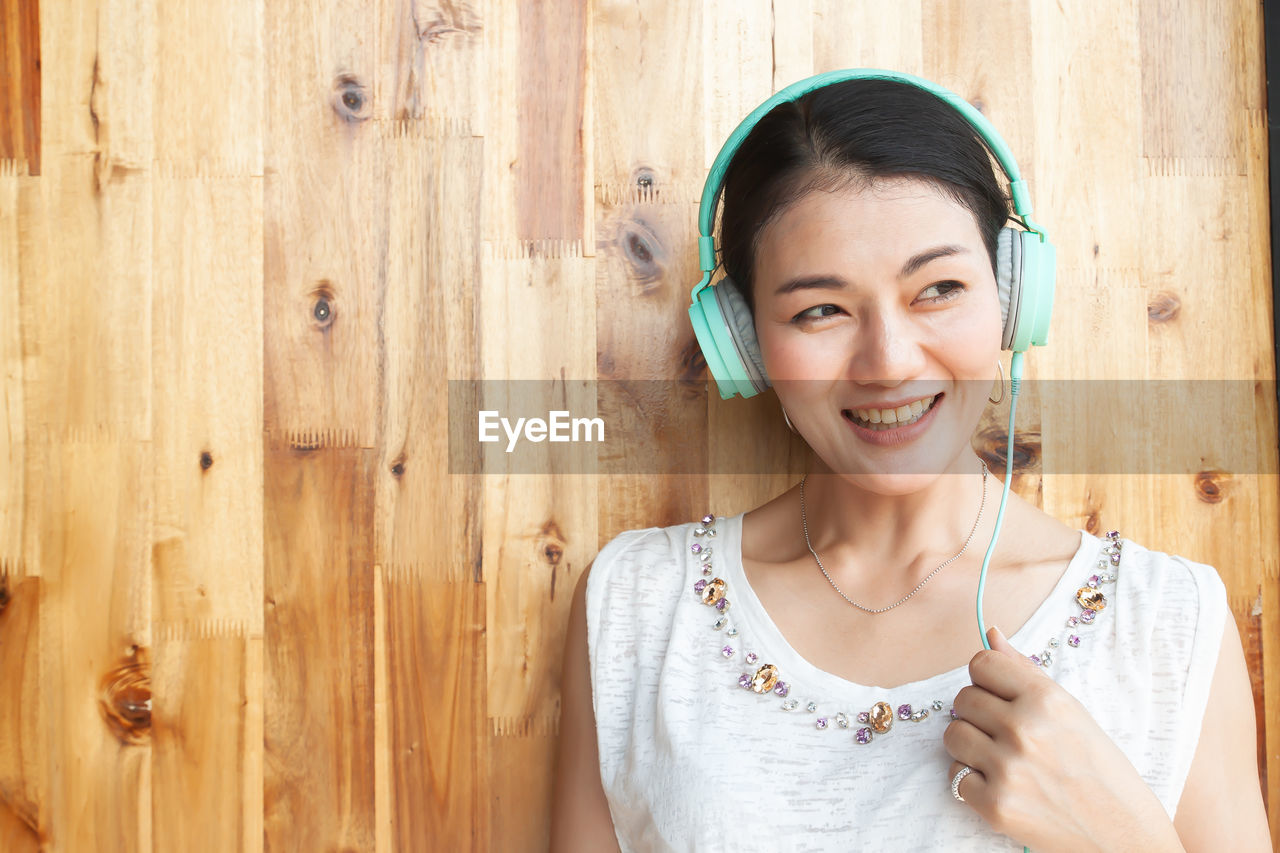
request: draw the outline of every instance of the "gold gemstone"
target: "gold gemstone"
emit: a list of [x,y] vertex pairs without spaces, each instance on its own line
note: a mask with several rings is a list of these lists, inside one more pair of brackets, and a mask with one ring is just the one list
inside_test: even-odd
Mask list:
[[725,580],[718,578],[714,578],[708,582],[701,594],[701,598],[704,603],[709,605],[713,605],[725,596]]
[[778,679],[778,670],[773,664],[765,664],[758,669],[750,682],[750,686],[753,691],[761,694],[766,693],[773,689]]
[[872,727],[877,733],[885,733],[891,728],[894,717],[893,711],[887,702],[882,701],[875,704],[872,708],[869,715],[869,720]]
[[1101,591],[1087,586],[1077,589],[1076,597],[1079,604],[1084,608],[1096,611],[1103,610],[1106,605],[1106,601],[1105,597]]

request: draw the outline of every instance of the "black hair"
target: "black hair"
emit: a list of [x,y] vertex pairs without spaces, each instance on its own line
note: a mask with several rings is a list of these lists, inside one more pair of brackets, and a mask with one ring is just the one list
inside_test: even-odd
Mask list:
[[826,190],[883,177],[913,176],[925,179],[972,212],[994,268],[998,233],[1010,216],[1009,202],[996,175],[997,167],[977,131],[953,106],[917,86],[893,80],[853,79],[824,86],[772,109],[748,133],[728,166],[723,181],[720,246],[723,266],[754,310],[753,278],[755,255],[761,231],[792,204],[814,190]]

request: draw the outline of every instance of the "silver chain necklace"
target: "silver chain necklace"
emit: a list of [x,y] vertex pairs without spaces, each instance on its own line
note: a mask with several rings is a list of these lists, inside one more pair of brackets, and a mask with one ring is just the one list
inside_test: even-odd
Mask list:
[[966,550],[980,522],[985,503],[988,469],[984,460],[980,459],[983,481],[982,497],[977,518],[964,544],[958,553],[938,566],[908,594],[898,602],[888,607],[877,609],[869,609],[849,599],[834,581],[828,573],[810,542],[805,509],[804,484],[807,479],[807,472],[800,484],[800,494],[803,530],[807,547],[814,557],[820,569],[831,585],[847,602],[864,611],[872,614],[881,613],[899,606],[911,597],[940,570],[960,557]]

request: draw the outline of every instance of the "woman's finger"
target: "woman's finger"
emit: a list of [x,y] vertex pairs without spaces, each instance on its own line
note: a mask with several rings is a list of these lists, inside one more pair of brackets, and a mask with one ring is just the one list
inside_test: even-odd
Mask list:
[[993,626],[987,634],[991,649],[1007,655],[1029,672],[1033,673],[1038,677],[1051,680],[1049,675],[1044,669],[1014,647],[997,626]]
[[976,685],[969,685],[959,690],[951,704],[958,717],[970,723],[993,739],[1003,736],[1007,733],[1012,723],[1009,717],[1011,710],[1010,702],[995,695],[984,687]]
[[943,746],[948,755],[955,760],[978,769],[983,769],[993,767],[997,758],[995,742],[990,736],[966,720],[958,719],[948,724],[943,734]]
[[[969,670],[972,683],[984,688],[1002,699],[1011,701],[1019,695],[1033,679],[1041,677],[1036,673],[1029,671],[1015,657],[1000,651],[983,649],[978,651],[970,661]],[[1035,667],[1028,659],[1024,664]]]
[[[958,792],[968,806],[981,812],[980,805],[986,802],[987,796],[987,783],[985,775],[979,770],[969,765],[972,769],[959,781]],[[959,761],[953,761],[949,769],[948,786],[965,764]]]

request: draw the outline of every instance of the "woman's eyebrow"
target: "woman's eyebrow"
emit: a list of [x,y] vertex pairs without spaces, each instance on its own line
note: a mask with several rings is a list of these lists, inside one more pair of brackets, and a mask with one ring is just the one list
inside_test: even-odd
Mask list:
[[803,289],[833,289],[838,290],[845,287],[845,282],[841,277],[821,274],[794,278],[785,282],[775,291],[775,295],[782,295]]
[[898,278],[906,278],[928,263],[939,258],[969,252],[965,246],[952,244],[938,246],[921,252],[909,259],[903,266]]
[[[796,277],[785,282],[776,289],[775,295],[779,296],[803,289],[820,289],[839,290],[846,286],[845,280],[838,276],[826,274],[818,274]],[[969,252],[966,246],[950,244],[937,246],[918,253],[906,261],[897,277],[902,278],[908,277],[930,262],[940,258]]]

